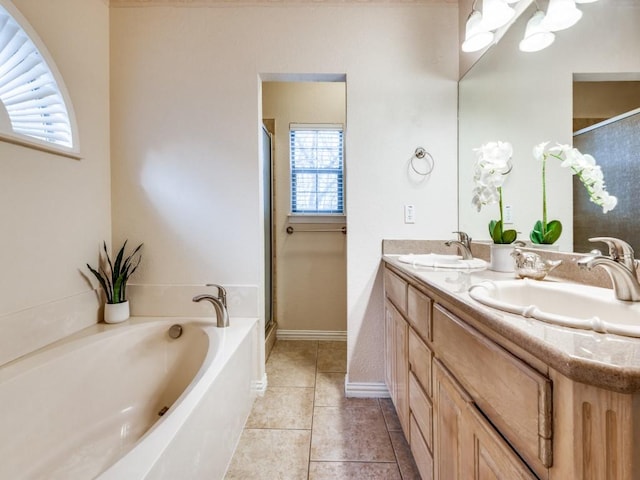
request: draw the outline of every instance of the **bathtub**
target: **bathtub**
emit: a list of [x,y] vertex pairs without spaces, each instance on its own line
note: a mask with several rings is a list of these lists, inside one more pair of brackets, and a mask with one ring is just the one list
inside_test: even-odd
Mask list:
[[[139,317],[118,325],[96,325],[51,346],[10,363],[0,369],[0,479],[128,480],[145,479],[219,479],[223,477],[253,402],[258,329],[257,319],[231,318],[229,328],[219,329],[208,319],[145,318]],[[168,336],[169,327],[176,323],[183,326],[183,336],[174,340]]]

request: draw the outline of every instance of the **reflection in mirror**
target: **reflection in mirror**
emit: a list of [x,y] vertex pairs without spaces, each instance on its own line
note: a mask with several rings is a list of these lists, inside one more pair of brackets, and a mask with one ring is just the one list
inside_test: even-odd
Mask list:
[[[640,0],[601,0],[595,3],[579,5],[584,14],[580,22],[568,30],[557,33],[555,43],[541,52],[525,53],[517,49],[527,22],[536,10],[532,4],[505,34],[469,71],[459,83],[459,229],[468,232],[476,240],[489,240],[488,221],[498,217],[497,206],[491,206],[477,213],[471,202],[473,186],[472,167],[475,160],[473,149],[489,141],[508,141],[514,146],[513,171],[504,186],[505,204],[510,206],[513,225],[504,226],[518,230],[520,240],[528,240],[533,225],[542,215],[541,164],[532,157],[533,146],[545,141],[573,144],[573,81],[614,80],[640,80],[640,52],[636,47],[640,42]],[[637,229],[638,215],[627,212],[640,190],[637,180],[625,185],[620,182],[624,176],[610,172],[610,167],[602,165],[608,192],[620,198],[616,212],[626,211],[622,217],[602,213],[602,209],[594,205],[579,234],[582,239],[574,245],[574,197],[573,180],[569,171],[561,167],[560,162],[547,161],[547,207],[549,218],[561,220],[564,230],[557,244],[561,250],[589,251],[593,245],[584,246],[584,238],[610,235],[614,225],[626,224]],[[592,153],[600,165],[602,161],[589,145],[578,147],[583,153]],[[640,252],[640,243],[634,243],[622,229],[619,234]],[[611,215],[609,224],[598,225],[591,217],[601,218]],[[612,145],[598,145],[598,151],[612,151]],[[628,134],[616,137],[618,143],[628,140]],[[576,188],[576,197],[586,193]],[[629,166],[617,170],[624,172]]]

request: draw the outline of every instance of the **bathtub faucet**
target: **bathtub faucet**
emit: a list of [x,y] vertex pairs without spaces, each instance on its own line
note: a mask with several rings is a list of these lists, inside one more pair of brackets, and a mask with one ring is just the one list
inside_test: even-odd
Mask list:
[[206,284],[207,287],[216,287],[218,291],[218,299],[221,301],[225,308],[227,307],[227,293],[225,288],[218,284]]
[[203,300],[209,301],[213,306],[216,314],[217,320],[217,327],[229,327],[229,319],[228,312],[226,306],[221,298],[208,294],[196,295],[198,296],[193,297],[193,302],[199,302]]

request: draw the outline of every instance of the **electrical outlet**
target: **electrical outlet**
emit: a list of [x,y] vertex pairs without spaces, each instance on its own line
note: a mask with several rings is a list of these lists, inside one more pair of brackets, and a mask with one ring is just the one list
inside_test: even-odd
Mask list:
[[507,224],[513,224],[513,209],[511,205],[506,205],[505,204],[503,213],[504,215],[504,223]]
[[413,205],[405,205],[404,208],[404,223],[407,224],[414,224],[415,222],[415,206]]

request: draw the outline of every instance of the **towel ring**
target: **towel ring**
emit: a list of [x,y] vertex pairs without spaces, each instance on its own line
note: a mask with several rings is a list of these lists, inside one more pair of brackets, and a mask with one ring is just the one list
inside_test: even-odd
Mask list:
[[[421,176],[427,176],[431,174],[434,168],[435,163],[433,158],[431,154],[422,147],[417,147],[413,155],[410,160],[410,165],[413,171],[417,174]],[[426,171],[421,171],[417,169],[414,163],[415,159],[425,160],[427,166]]]

